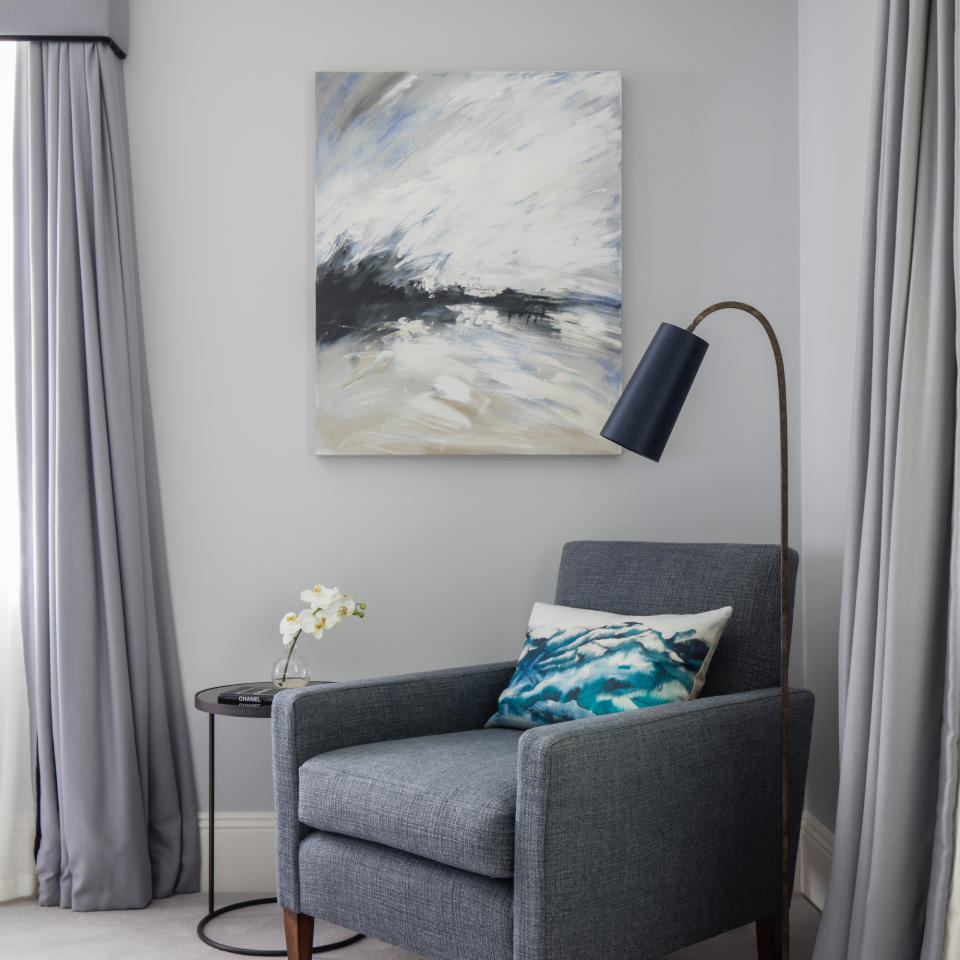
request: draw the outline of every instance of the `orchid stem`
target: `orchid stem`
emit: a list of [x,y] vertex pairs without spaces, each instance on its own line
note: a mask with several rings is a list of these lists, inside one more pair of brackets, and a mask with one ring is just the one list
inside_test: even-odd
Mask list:
[[286,684],[287,672],[288,666],[294,649],[299,637],[303,631],[300,628],[294,636],[289,649],[287,657],[284,664],[283,673],[281,679],[281,685]]

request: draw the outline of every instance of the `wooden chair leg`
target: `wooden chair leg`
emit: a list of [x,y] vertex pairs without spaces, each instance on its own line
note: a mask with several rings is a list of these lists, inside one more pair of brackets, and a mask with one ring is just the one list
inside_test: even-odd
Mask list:
[[288,960],[310,960],[312,953],[314,918],[306,915],[283,908],[284,928]]
[[757,954],[759,960],[782,960],[783,953],[782,946],[782,929],[779,916],[774,916],[761,919],[756,921]]

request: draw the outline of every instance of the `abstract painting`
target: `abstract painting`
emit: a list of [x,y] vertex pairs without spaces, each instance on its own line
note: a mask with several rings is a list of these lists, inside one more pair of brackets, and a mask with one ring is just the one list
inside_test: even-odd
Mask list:
[[620,449],[598,435],[619,394],[621,329],[621,81],[617,72],[469,73],[318,73],[316,164],[316,328],[315,451],[321,454],[612,454]]

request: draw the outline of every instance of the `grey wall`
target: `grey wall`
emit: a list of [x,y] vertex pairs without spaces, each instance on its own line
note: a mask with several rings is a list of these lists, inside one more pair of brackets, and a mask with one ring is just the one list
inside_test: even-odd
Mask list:
[[838,785],[837,650],[848,471],[851,395],[875,26],[877,0],[801,0],[799,12],[799,82],[801,274],[801,489],[803,508],[801,547],[802,672],[804,681],[817,695],[806,805],[831,831],[834,827]]
[[[747,299],[766,312],[782,337],[794,421],[791,444],[793,490],[799,491],[799,258],[796,4],[763,0],[545,0],[309,2],[305,0],[134,0],[126,71],[147,346],[182,669],[189,694],[205,685],[264,677],[278,652],[276,625],[304,585],[331,580],[369,603],[369,618],[340,626],[323,641],[308,640],[316,675],[348,678],[515,657],[533,600],[550,598],[561,543],[574,537],[774,541],[777,536],[777,419],[774,369],[764,334],[751,318],[732,314],[713,317],[699,331],[713,344],[691,400],[660,466],[627,454],[617,458],[317,458],[311,453],[312,327],[313,71],[349,69],[620,69],[624,78],[624,369],[628,375],[661,319],[685,324],[701,307],[725,297]],[[224,721],[221,729],[221,810],[263,810],[271,807],[267,723]],[[205,770],[205,718],[190,710],[198,769]],[[800,497],[794,496],[792,542],[800,544]]]

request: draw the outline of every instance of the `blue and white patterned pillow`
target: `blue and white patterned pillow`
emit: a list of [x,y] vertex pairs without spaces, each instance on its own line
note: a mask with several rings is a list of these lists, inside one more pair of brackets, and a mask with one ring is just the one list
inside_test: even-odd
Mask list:
[[610,613],[538,603],[534,604],[519,662],[511,682],[500,696],[498,711],[485,725],[525,729],[544,724],[626,711],[648,706],[693,699],[701,689],[718,640],[732,613],[732,606],[690,615],[626,616]]

